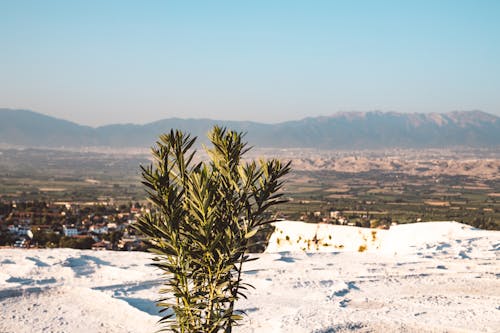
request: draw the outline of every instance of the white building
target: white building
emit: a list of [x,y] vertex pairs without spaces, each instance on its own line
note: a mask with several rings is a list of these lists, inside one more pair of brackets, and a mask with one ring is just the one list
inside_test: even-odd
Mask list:
[[335,219],[339,217],[340,215],[340,211],[330,211],[330,218]]
[[64,226],[63,227],[63,232],[65,236],[69,237],[78,235],[78,229],[70,227]]
[[13,233],[20,236],[26,236],[28,232],[31,229],[28,227],[26,227],[22,225],[9,225],[8,228],[9,232]]
[[108,232],[108,228],[107,225],[93,225],[89,227],[89,231],[90,231],[97,234],[104,234]]
[[107,226],[108,230],[111,229],[116,229],[118,228],[117,223],[113,222],[109,222],[111,223],[107,223]]

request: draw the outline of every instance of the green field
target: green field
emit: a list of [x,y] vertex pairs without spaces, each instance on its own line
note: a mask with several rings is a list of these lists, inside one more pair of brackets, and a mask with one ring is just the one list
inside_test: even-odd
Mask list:
[[[496,180],[482,180],[471,178],[455,176],[423,177],[401,174],[376,172],[354,173],[295,171],[290,180],[287,193],[291,200],[285,205],[281,207],[281,212],[287,217],[296,219],[301,217],[307,220],[319,220],[310,214],[318,210],[325,217],[329,211],[337,211],[344,212],[351,220],[358,221],[383,218],[398,223],[407,223],[421,221],[453,220],[489,229],[500,229],[500,182]],[[308,183],[313,183],[317,186],[301,184],[303,179],[307,179]]]

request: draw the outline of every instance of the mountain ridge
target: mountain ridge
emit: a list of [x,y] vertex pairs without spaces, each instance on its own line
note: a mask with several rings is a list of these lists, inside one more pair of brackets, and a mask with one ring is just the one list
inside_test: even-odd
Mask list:
[[252,121],[229,121],[208,119],[180,118],[167,118],[144,124],[112,124],[95,127],[87,126],[28,110],[4,109],[0,110],[0,143],[7,145],[34,147],[75,147],[96,146],[119,147],[148,147],[154,143],[158,135],[174,128],[189,132],[203,143],[207,143],[206,132],[216,124],[247,133],[247,140],[254,146],[274,148],[366,149],[389,148],[439,148],[455,146],[476,147],[491,147],[500,146],[500,117],[480,111],[454,111],[446,113],[409,113],[373,111],[363,112],[338,112],[328,116],[309,117],[299,120],[293,120],[272,124],[261,123]]

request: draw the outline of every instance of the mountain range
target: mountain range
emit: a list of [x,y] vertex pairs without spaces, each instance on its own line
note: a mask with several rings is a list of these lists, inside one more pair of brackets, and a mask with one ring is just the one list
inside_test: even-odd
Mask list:
[[0,144],[11,146],[34,147],[73,148],[94,146],[111,147],[136,147],[145,148],[151,146],[160,134],[174,128],[189,132],[194,136],[198,136],[203,143],[207,141],[206,134],[213,125],[218,124],[236,130],[246,132],[246,139],[250,144],[265,148],[373,149],[388,148],[441,148],[462,146],[467,147],[491,147],[500,146],[500,117],[480,111],[457,111],[446,113],[405,113],[373,111],[369,112],[340,112],[329,116],[311,117],[300,120],[269,124],[246,121],[228,121],[204,119],[188,119],[172,118],[160,120],[142,125],[132,124],[115,124],[98,127],[90,127],[27,110],[0,109]]

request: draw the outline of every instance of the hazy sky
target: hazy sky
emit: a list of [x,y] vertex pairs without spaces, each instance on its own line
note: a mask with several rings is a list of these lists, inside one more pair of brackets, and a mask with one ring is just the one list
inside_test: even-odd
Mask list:
[[365,111],[374,110],[410,112],[442,112],[477,109],[500,115],[500,0],[491,0],[337,1],[122,1],[49,1],[0,0],[0,107],[24,108],[89,125],[131,122],[142,123],[169,117],[188,117],[275,122],[352,110]]

